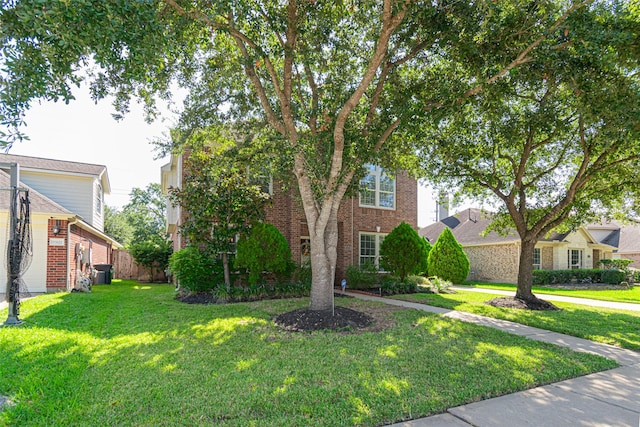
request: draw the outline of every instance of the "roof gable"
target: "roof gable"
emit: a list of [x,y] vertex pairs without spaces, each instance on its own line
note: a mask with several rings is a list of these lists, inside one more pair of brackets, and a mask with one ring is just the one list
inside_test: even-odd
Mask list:
[[[63,215],[74,216],[74,214],[65,208],[31,188],[21,183],[20,182],[20,187],[28,189],[29,191],[30,210],[35,213],[44,213],[54,215]],[[8,210],[10,203],[10,191],[0,190],[0,210]],[[10,175],[0,169],[0,188],[8,188],[11,184]]]
[[21,169],[28,170],[46,171],[50,172],[76,174],[91,176],[100,180],[103,190],[106,194],[110,194],[110,185],[106,166],[102,165],[68,161],[27,156],[7,154],[0,153],[0,162],[14,163],[18,163]]

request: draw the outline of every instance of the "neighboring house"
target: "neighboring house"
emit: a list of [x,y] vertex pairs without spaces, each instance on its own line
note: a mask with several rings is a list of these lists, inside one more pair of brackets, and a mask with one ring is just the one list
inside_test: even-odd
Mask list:
[[[504,235],[494,232],[484,233],[491,222],[491,214],[481,210],[470,208],[421,229],[420,234],[434,244],[444,227],[449,227],[469,258],[470,264],[469,280],[475,280],[508,283],[517,283],[520,249],[520,239],[515,232]],[[618,244],[613,237],[623,229],[609,225],[591,225],[583,226],[569,233],[554,233],[538,241],[534,250],[534,269],[557,270],[579,268],[597,268],[600,259],[619,257]],[[640,247],[640,240],[635,240],[635,247]]]
[[[343,199],[338,214],[338,256],[336,270],[336,282],[344,277],[347,266],[368,263],[378,264],[380,245],[387,234],[404,220],[417,230],[417,182],[402,171],[389,177],[381,167],[369,165],[367,176],[361,180],[361,185],[365,190],[357,197]],[[298,264],[308,263],[310,243],[308,228],[297,190],[283,191],[271,181],[268,187],[272,198],[271,206],[266,210],[266,221],[277,227],[287,240],[291,248],[293,260]],[[182,156],[172,156],[170,162],[162,167],[162,190],[166,195],[171,187],[180,187],[184,173]],[[174,251],[179,249],[185,244],[179,236],[180,219],[186,214],[168,202],[167,207],[167,229],[174,243]]]
[[[33,245],[33,261],[23,278],[30,293],[68,291],[75,287],[79,278],[90,273],[90,267],[97,264],[112,264],[112,250],[122,246],[103,232],[104,216],[104,194],[110,192],[106,166],[14,155],[0,154],[0,188],[5,189],[10,187],[10,164],[19,164],[20,187],[29,190]],[[10,191],[0,190],[0,225],[0,236],[3,248],[0,252],[5,257],[8,237]],[[6,260],[0,261],[0,280],[6,280]],[[2,291],[7,283],[2,283]]]

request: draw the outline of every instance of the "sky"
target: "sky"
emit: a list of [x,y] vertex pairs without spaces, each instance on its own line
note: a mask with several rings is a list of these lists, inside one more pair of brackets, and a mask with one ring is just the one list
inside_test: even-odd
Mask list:
[[170,116],[148,125],[145,121],[142,107],[132,102],[131,111],[121,121],[117,121],[110,115],[114,110],[109,100],[102,100],[97,104],[92,101],[87,91],[78,90],[75,94],[76,99],[67,104],[63,102],[50,102],[34,103],[25,116],[26,126],[21,129],[30,139],[15,143],[9,151],[10,154],[31,156],[96,164],[106,166],[112,192],[105,195],[105,203],[110,206],[120,208],[128,203],[130,191],[134,188],[145,188],[149,183],[160,183],[160,167],[168,162],[168,158],[155,160],[151,140],[167,132],[171,125]]
[[[149,142],[168,133],[174,118],[167,113],[162,117],[151,124],[145,122],[142,107],[132,102],[131,110],[122,121],[115,121],[111,115],[114,110],[109,100],[103,100],[96,103],[91,99],[87,90],[80,89],[75,92],[76,99],[67,104],[60,102],[35,102],[25,117],[26,126],[21,129],[30,139],[13,144],[9,154],[31,156],[104,165],[107,167],[111,189],[111,193],[105,195],[105,203],[110,206],[120,208],[128,203],[130,191],[134,188],[145,188],[149,183],[160,183],[160,167],[168,162],[168,158],[154,160],[153,146]],[[423,227],[435,221],[435,202],[429,189],[420,186],[418,197],[418,226]]]

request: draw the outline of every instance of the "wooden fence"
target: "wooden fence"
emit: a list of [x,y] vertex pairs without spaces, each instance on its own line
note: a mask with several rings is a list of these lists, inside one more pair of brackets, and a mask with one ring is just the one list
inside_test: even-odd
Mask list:
[[148,268],[138,265],[128,251],[124,250],[115,250],[113,254],[113,260],[114,278],[120,279],[137,280],[143,282],[162,282],[166,283],[168,280],[165,272],[160,268],[153,268],[153,277],[150,281],[150,274]]

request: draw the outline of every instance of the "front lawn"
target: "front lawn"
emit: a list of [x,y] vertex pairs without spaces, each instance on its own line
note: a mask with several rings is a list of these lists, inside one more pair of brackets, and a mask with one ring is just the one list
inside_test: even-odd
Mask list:
[[[636,303],[640,304],[640,286],[636,286],[630,289],[610,290],[561,289],[545,287],[539,287],[533,286],[532,291],[536,294],[548,294],[600,300],[604,301]],[[464,285],[478,288],[493,289],[516,292],[516,285],[512,284],[480,283],[475,282]]]
[[[617,346],[633,350],[640,351],[640,312],[609,309],[553,301],[553,304],[561,308],[561,311],[536,311],[500,308],[489,306],[485,302],[498,296],[495,294],[466,291],[454,291],[448,294],[413,294],[396,296],[396,298],[451,309],[479,314],[484,316],[507,320],[527,325]],[[543,300],[545,295],[539,295]]]
[[[339,297],[336,303],[373,314],[386,329],[354,333],[292,333],[279,330],[271,321],[276,315],[308,305],[308,298],[222,305],[189,305],[175,301],[172,286],[114,281],[112,285],[95,286],[92,294],[49,294],[25,301],[21,311],[24,326],[0,328],[0,394],[14,402],[0,414],[0,425],[21,426],[62,425],[125,425],[148,426],[164,425],[271,426],[316,425],[336,426],[377,425],[444,412],[454,406],[614,367],[615,363],[608,360],[427,313]],[[0,311],[3,321],[8,313],[6,309]]]

